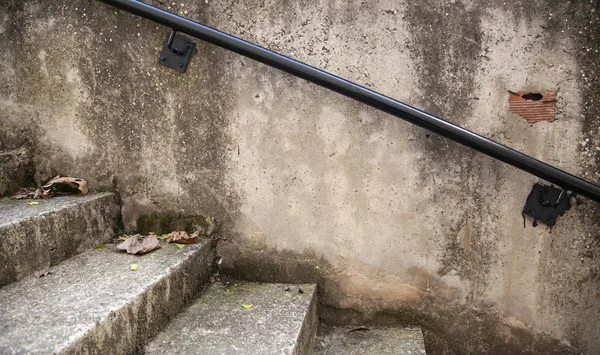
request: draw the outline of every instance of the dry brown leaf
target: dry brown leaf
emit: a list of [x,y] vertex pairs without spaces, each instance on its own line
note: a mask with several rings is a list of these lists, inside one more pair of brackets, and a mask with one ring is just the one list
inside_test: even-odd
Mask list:
[[40,187],[35,190],[34,197],[32,198],[39,199],[43,197],[43,192],[44,192],[43,188]]
[[140,241],[139,235],[130,236],[130,237],[118,245],[117,248],[121,250],[125,250],[129,254],[139,254],[139,255],[147,253],[159,248],[160,246],[157,237],[154,235],[150,235],[146,237]]
[[42,195],[45,199],[56,195],[77,194],[87,194],[88,192],[87,182],[81,178],[63,177],[57,176],[51,180],[45,185],[42,188],[43,192]]
[[156,235],[149,235],[142,240],[143,253],[146,253],[156,249],[160,248],[160,245]]
[[347,331],[347,333],[360,332],[366,332],[370,331],[370,329],[366,327],[362,326],[354,328],[353,328]]
[[43,192],[42,188],[37,188],[39,189],[23,189],[17,193],[11,198],[15,199],[34,199],[41,198]]
[[195,243],[197,238],[200,234],[199,231],[194,232],[190,237],[187,232],[183,231],[178,231],[174,232],[170,232],[164,240],[170,243],[188,244],[192,244]]
[[22,191],[17,193],[11,198],[16,199],[24,199],[33,198],[33,192],[26,191]]
[[140,242],[138,240],[137,236],[132,236],[127,239],[118,245],[117,246],[118,249],[123,250],[130,254],[136,254],[140,252],[143,249]]

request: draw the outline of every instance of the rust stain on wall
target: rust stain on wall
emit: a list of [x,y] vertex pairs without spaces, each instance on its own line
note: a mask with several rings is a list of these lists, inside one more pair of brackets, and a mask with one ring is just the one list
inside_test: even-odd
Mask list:
[[554,121],[554,117],[556,104],[556,93],[551,91],[535,92],[510,92],[509,103],[510,112],[514,113],[520,116],[530,123],[534,123],[542,121],[546,121],[550,122]]

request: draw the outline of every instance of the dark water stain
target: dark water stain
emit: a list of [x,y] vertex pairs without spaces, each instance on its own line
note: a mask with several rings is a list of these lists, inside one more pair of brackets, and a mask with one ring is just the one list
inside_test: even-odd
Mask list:
[[[469,104],[475,89],[475,79],[481,59],[483,35],[479,20],[485,9],[478,7],[469,10],[459,1],[453,4],[444,4],[432,1],[410,2],[406,14],[412,38],[410,45],[411,56],[416,64],[416,70],[422,95],[414,104],[425,111],[459,125],[473,112]],[[469,186],[469,177],[480,173],[481,163],[475,160],[476,152],[466,147],[420,128],[413,127],[416,148],[424,153],[424,158],[419,161],[419,171],[425,186],[434,178],[435,194],[441,201],[445,201],[450,197],[452,201],[466,210],[458,225],[448,227],[448,242],[439,273],[444,275],[455,270],[461,278],[470,280],[479,285],[486,284],[486,272],[493,261],[482,257],[481,252],[487,250],[491,246],[481,241],[480,222],[483,208],[479,189]],[[473,227],[470,233],[472,252],[468,251],[454,238],[468,219]],[[461,186],[439,182],[445,176],[463,176]]]
[[[124,198],[144,195],[159,209],[173,209],[182,204],[200,214],[218,215],[220,219],[228,219],[237,202],[235,191],[226,185],[228,150],[231,144],[227,129],[233,106],[229,93],[233,91],[231,76],[223,59],[225,51],[198,41],[198,53],[193,58],[187,73],[183,75],[157,64],[158,49],[168,33],[168,29],[122,11],[117,11],[97,2],[77,6],[68,2],[53,3],[33,1],[27,5],[36,9],[31,12],[17,2],[9,3],[14,25],[6,33],[14,35],[23,51],[34,53],[45,50],[45,64],[35,56],[16,65],[16,75],[21,78],[11,90],[17,101],[36,107],[40,115],[67,114],[93,147],[89,154],[76,158],[62,152],[56,147],[49,149],[40,145],[37,137],[43,135],[48,117],[41,117],[35,127],[36,163],[40,182],[54,172],[81,176],[97,187],[115,187]],[[165,174],[177,186],[176,197],[170,196],[160,183]],[[203,15],[208,5],[202,2],[193,16]],[[43,64],[47,68],[51,81],[44,77]],[[54,26],[49,19],[58,10],[61,16],[53,17]]]
[[[474,90],[474,81],[479,64],[482,47],[482,31],[480,27],[481,10],[477,8],[469,10],[460,2],[447,6],[435,1],[409,2],[406,15],[412,39],[409,46],[423,97],[417,98],[414,104],[427,112],[460,125],[472,111],[468,105]],[[472,157],[472,151],[437,135],[417,129],[415,131],[421,148],[430,158],[431,163],[440,171],[447,169],[449,164],[457,164],[456,156]],[[431,167],[422,167],[423,171],[427,171]]]

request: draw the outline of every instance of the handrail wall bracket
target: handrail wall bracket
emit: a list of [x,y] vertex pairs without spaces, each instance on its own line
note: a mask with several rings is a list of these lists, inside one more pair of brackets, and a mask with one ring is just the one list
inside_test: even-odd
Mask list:
[[183,36],[177,35],[175,30],[172,30],[166,38],[160,55],[158,61],[162,65],[174,69],[182,73],[186,72],[189,62],[195,46],[194,43]]

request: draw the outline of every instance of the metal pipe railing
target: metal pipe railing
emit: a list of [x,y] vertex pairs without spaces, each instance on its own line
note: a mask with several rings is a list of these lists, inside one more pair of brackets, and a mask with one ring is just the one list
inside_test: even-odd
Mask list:
[[276,68],[346,96],[450,139],[557,185],[565,189],[587,197],[600,203],[600,187],[592,183],[517,151],[439,118],[354,83],[321,70],[207,26],[136,0],[98,0],[105,3],[166,26],[177,32],[181,32]]

